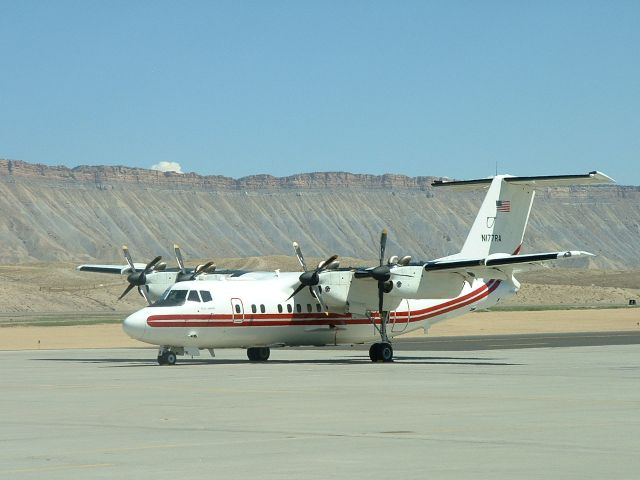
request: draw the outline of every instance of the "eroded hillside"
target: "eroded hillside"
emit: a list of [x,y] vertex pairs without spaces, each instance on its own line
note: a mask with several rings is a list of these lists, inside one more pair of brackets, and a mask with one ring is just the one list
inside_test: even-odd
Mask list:
[[[44,261],[96,262],[121,262],[120,246],[127,243],[138,262],[159,254],[170,257],[173,243],[178,242],[189,256],[200,258],[234,257],[291,254],[291,240],[298,240],[308,255],[321,256],[332,253],[359,258],[376,258],[378,233],[385,227],[390,231],[389,254],[411,254],[417,259],[428,259],[456,252],[462,244],[482,198],[482,194],[464,194],[430,187],[432,177],[376,176],[341,173],[315,173],[282,178],[260,175],[236,180],[217,176],[182,175],[122,167],[50,167],[0,159],[0,254],[4,264]],[[588,250],[599,255],[591,264],[599,267],[614,268],[638,267],[640,263],[640,191],[638,187],[609,186],[542,190],[537,195],[525,241],[525,252],[564,249]]]

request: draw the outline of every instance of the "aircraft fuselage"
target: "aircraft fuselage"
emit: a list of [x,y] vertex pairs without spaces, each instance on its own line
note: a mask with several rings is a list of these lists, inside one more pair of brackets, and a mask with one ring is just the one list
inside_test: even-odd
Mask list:
[[[344,312],[325,312],[319,302],[305,289],[287,301],[298,274],[284,275],[269,282],[261,280],[235,280],[221,281],[201,280],[177,283],[170,291],[185,299],[174,306],[171,301],[161,300],[154,305],[139,310],[125,320],[123,326],[126,333],[131,337],[150,344],[190,348],[242,348],[266,346],[314,346],[365,343],[375,341],[380,335],[374,324],[380,325],[380,315],[375,311],[365,315],[350,312],[347,305]],[[388,329],[389,336],[393,337],[419,329],[427,329],[436,322],[465,313],[481,306],[485,308],[495,304],[502,298],[516,292],[518,288],[509,281],[475,279],[471,284],[466,283],[457,298],[436,300],[403,299],[390,314]]]

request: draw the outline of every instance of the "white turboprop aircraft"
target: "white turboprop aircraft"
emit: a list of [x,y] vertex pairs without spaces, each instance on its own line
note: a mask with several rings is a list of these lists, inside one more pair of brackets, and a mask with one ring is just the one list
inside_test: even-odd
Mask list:
[[418,329],[427,330],[432,324],[476,309],[489,307],[518,291],[520,285],[514,276],[516,272],[537,268],[544,262],[593,255],[582,251],[565,251],[519,255],[535,192],[535,187],[584,185],[614,182],[608,176],[595,171],[585,175],[524,177],[502,175],[487,179],[467,181],[439,181],[432,185],[465,189],[489,187],[486,196],[460,253],[431,261],[411,263],[409,257],[384,259],[387,233],[383,231],[380,243],[379,265],[374,268],[337,268],[336,255],[322,262],[315,270],[307,270],[302,254],[295,243],[296,253],[305,272],[257,272],[236,277],[221,277],[215,281],[199,278],[174,284],[157,302],[134,313],[125,319],[123,326],[125,332],[134,339],[159,346],[158,363],[173,365],[177,354],[198,355],[200,350],[207,349],[213,356],[215,348],[246,348],[249,361],[267,361],[271,347],[292,346],[317,346],[372,343],[369,354],[372,361],[390,362],[393,358],[391,338]]

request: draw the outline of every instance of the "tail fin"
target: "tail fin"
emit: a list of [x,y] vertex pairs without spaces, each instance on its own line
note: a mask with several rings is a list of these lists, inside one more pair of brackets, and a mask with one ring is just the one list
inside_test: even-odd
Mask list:
[[614,183],[611,178],[599,172],[594,172],[584,175],[527,177],[517,177],[502,175],[489,179],[447,182],[441,181],[434,182],[433,186],[449,186],[466,189],[490,186],[472,227],[460,253],[448,258],[484,258],[495,253],[516,254],[520,251],[535,194],[535,186],[564,186],[606,183]]
[[502,253],[515,254],[519,252],[527,225],[535,193],[534,188],[530,186],[514,185],[503,182],[503,176],[496,176],[491,184],[472,227],[460,253],[461,258],[484,258],[494,253]]

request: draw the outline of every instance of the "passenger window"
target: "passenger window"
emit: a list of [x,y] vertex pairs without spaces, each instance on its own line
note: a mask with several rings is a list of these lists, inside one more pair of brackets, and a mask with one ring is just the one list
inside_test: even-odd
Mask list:
[[311,304],[307,304],[307,312],[311,313],[312,312],[312,308]]
[[302,312],[302,308],[301,304],[296,304],[296,310],[299,314],[300,313]]
[[265,306],[266,305],[262,304],[261,303],[260,308],[261,313],[265,313]]
[[287,309],[288,313],[292,313],[292,306],[291,304],[287,304]]
[[212,301],[212,297],[210,292],[208,291],[200,291],[200,295],[202,299],[203,302],[208,302]]
[[236,313],[241,313],[241,308],[239,304],[237,304],[236,303],[235,308]]
[[257,312],[257,308],[255,304],[252,304],[251,307],[252,313],[256,313]]
[[191,301],[195,302],[199,302],[201,301],[197,291],[195,290],[191,291],[190,291],[188,295],[188,300]]
[[317,312],[320,312],[318,313],[322,312],[322,308],[320,304],[316,304],[316,308]]
[[279,314],[280,313],[284,312],[283,311],[283,308],[281,304],[278,304],[277,306]]

